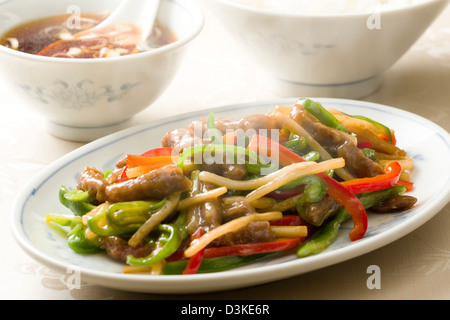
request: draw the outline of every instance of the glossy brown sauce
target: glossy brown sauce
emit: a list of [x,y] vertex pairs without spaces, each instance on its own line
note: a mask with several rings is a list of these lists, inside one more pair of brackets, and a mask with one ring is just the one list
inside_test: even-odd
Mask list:
[[173,42],[178,41],[176,37],[167,27],[156,21],[153,32],[144,46],[136,46],[138,43],[130,43],[131,39],[137,39],[136,30],[139,30],[134,26],[130,26],[130,30],[121,37],[128,39],[124,45],[121,41],[119,37],[109,37],[105,31],[97,37],[86,39],[73,39],[102,21],[108,16],[96,14],[83,14],[79,20],[80,24],[77,28],[69,28],[67,23],[71,16],[67,15],[54,16],[36,20],[22,24],[10,30],[0,37],[0,45],[23,52],[31,54],[38,54],[47,56],[67,58],[98,58],[129,54],[141,52],[164,46]]

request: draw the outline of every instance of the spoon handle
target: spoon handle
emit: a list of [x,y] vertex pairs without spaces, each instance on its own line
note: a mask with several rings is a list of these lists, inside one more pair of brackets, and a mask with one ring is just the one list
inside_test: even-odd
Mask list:
[[142,31],[142,38],[143,40],[148,38],[152,31],[161,0],[123,0],[110,16],[94,28],[96,29],[121,23],[133,24],[140,27]]

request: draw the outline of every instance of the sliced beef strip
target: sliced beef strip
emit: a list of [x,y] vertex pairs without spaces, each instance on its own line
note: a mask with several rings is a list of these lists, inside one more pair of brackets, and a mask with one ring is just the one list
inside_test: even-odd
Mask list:
[[94,197],[101,203],[106,202],[105,195],[105,190],[108,183],[104,178],[104,173],[96,168],[90,167],[86,167],[80,174],[78,177],[78,183],[77,188],[84,191],[88,192],[90,196]]
[[378,213],[388,213],[399,212],[407,210],[412,208],[417,202],[417,198],[411,196],[401,195],[395,195],[389,199],[378,204],[370,208],[370,211]]
[[228,246],[241,244],[254,243],[259,243],[272,241],[276,239],[276,235],[270,229],[270,223],[267,221],[255,221],[248,224],[247,227],[241,229],[234,232],[228,233],[219,238],[212,242],[210,246]]
[[149,172],[134,179],[128,180],[124,182],[110,184],[109,182],[104,179],[103,172],[94,168],[88,167],[78,176],[78,189],[88,191],[90,195],[94,197],[101,203],[107,201],[112,203],[128,201],[143,200],[149,199],[156,200],[160,200],[176,192],[181,192],[186,190],[190,187],[191,182],[183,173],[181,169],[170,165]]
[[125,239],[115,236],[111,236],[109,237],[103,237],[101,241],[102,241],[102,247],[106,252],[108,256],[114,259],[119,261],[126,262],[127,256],[131,255],[136,258],[140,258],[144,257],[148,255],[152,252],[151,248],[144,244],[140,244],[139,246],[135,247],[131,247]]
[[[220,199],[215,199],[213,200],[206,201],[196,206],[194,206],[188,209],[187,220],[187,228],[189,233],[192,234],[196,232],[201,227],[203,234],[218,226],[222,224],[222,216],[223,210],[222,203]],[[201,183],[201,181],[196,189],[200,193],[204,193],[217,187],[210,184]],[[191,196],[197,192],[191,190]]]
[[376,162],[366,157],[358,147],[353,144],[350,138],[340,131],[329,127],[317,121],[300,105],[297,105],[292,108],[291,117],[305,129],[317,141],[334,157],[341,157],[345,159],[347,170],[354,176],[358,178],[377,176],[384,173],[384,170],[382,166]]
[[204,171],[208,171],[225,177],[234,180],[244,180],[247,176],[248,174],[246,166],[243,164],[214,164],[216,163],[208,165],[206,164],[201,165],[201,170]]
[[232,203],[223,203],[223,222],[225,223],[232,220],[255,212],[254,208],[244,201],[236,201]]
[[328,196],[318,202],[305,205],[305,216],[307,217],[307,221],[314,225],[318,224],[320,221],[324,221],[329,218],[333,216],[338,210],[343,207],[335,200]]

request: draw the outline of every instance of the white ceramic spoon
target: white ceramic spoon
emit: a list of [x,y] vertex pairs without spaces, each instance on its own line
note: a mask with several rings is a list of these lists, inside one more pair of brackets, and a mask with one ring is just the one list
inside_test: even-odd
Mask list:
[[139,27],[142,32],[141,41],[144,42],[151,34],[158,10],[160,4],[160,0],[123,0],[110,16],[92,29],[97,29],[122,23],[132,24]]

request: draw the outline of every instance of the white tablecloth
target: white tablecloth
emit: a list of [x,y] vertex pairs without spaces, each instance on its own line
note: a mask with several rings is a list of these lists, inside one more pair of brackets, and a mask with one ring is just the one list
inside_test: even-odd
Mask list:
[[[410,234],[385,247],[346,262],[288,279],[256,287],[204,295],[188,296],[192,299],[437,299],[450,299],[450,205],[448,205],[430,221]],[[178,296],[164,296],[123,292],[103,288],[83,281],[81,289],[69,289],[63,280],[64,276],[37,263],[19,248],[10,231],[10,212],[14,198],[28,180],[53,161],[82,145],[53,137],[46,132],[43,118],[18,96],[11,93],[3,86],[4,77],[0,77],[0,147],[0,213],[3,221],[0,225],[0,248],[2,260],[0,264],[0,299],[160,299],[185,298]],[[192,44],[186,58],[177,76],[167,91],[154,105],[137,116],[136,124],[194,110],[207,110],[212,107],[236,103],[259,101],[282,98],[268,90],[262,82],[258,68],[244,56],[240,48],[205,7],[206,24],[201,34]],[[450,6],[405,56],[386,73],[382,87],[364,100],[388,105],[407,110],[434,121],[449,132],[450,124]],[[378,265],[381,271],[381,289],[371,291],[366,284],[368,276],[367,269],[370,265]]]

